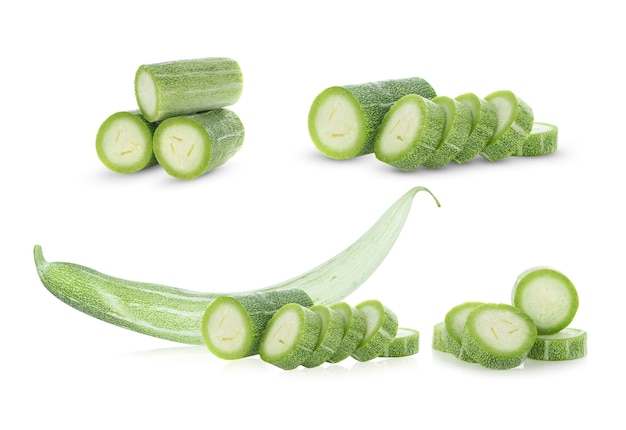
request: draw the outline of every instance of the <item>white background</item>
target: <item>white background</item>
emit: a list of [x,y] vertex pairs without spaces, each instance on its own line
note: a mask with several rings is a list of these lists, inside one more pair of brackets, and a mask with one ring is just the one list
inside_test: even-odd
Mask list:
[[[623,193],[625,69],[623,63],[624,26],[614,1],[554,2],[441,1],[317,2],[175,1],[79,3],[61,1],[2,4],[2,41],[1,244],[2,409],[0,427],[24,429],[44,424],[66,428],[211,428],[220,424],[240,428],[272,425],[276,428],[466,426],[515,428],[594,425],[602,429],[620,421],[622,403],[607,388],[624,384],[624,224]],[[401,324],[421,330],[420,353],[410,358],[359,363],[351,359],[336,365],[285,372],[252,358],[228,363],[212,356],[205,348],[181,345],[121,329],[82,314],[57,300],[39,282],[32,259],[32,246],[42,244],[47,260],[76,262],[115,276],[205,291],[233,291],[270,285],[308,270],[345,248],[363,233],[393,201],[416,184],[429,187],[442,203],[438,209],[424,192],[417,195],[402,234],[382,266],[348,301],[379,298],[398,314]],[[533,107],[536,119],[560,126],[559,152],[550,156],[489,162],[478,158],[465,165],[402,173],[368,156],[348,161],[330,160],[319,154],[309,139],[306,119],[312,98],[328,86],[413,76],[427,79],[440,95],[454,96],[471,91],[483,96],[498,89],[511,89]],[[130,176],[111,173],[97,159],[94,143],[98,126],[113,112],[135,108],[133,81],[136,68],[143,63],[225,55],[237,59],[244,73],[244,93],[233,109],[247,126],[244,147],[225,165],[195,181],[178,181],[158,167]],[[577,286],[581,304],[572,326],[589,331],[589,355],[582,360],[560,363],[526,362],[521,369],[494,372],[430,351],[431,330],[452,306],[468,300],[508,302],[512,285],[519,272],[536,265],[548,265],[563,271]]]

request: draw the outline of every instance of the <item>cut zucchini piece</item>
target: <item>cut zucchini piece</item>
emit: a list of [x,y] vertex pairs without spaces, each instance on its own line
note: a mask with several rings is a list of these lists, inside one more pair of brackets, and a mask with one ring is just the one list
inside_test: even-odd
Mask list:
[[546,361],[556,361],[573,360],[587,356],[587,333],[583,330],[572,328],[566,328],[559,332],[551,335],[538,335],[534,345],[528,355],[528,358]]
[[537,330],[531,318],[518,308],[507,304],[484,304],[477,307],[470,312],[467,318],[465,329],[462,335],[462,346],[470,358],[485,367],[492,369],[509,369],[519,366],[527,356],[535,342],[537,335]]
[[244,142],[244,127],[238,116],[232,111],[225,109],[218,109],[199,114],[170,118],[163,121],[157,128],[154,135],[154,152],[158,162],[168,174],[179,179],[190,180],[205,174],[223,164],[238,152]]
[[461,103],[447,96],[439,96],[432,99],[432,101],[442,107],[446,115],[445,124],[441,140],[435,149],[434,153],[423,162],[423,165],[428,168],[440,168],[452,161],[462,150],[467,141],[471,131],[472,121],[471,110]]
[[344,320],[342,315],[329,307],[322,305],[316,305],[309,308],[320,316],[321,320],[321,329],[317,344],[312,352],[307,359],[303,362],[303,366],[310,368],[319,366],[328,360],[336,351],[343,337],[344,331]]
[[448,353],[459,359],[467,362],[474,363],[473,359],[467,355],[461,343],[453,338],[448,332],[446,328],[445,322],[440,322],[433,327],[432,349],[442,352]]
[[410,356],[419,353],[419,331],[408,328],[398,328],[396,335],[394,339],[380,356],[383,357],[393,357],[393,358]]
[[495,109],[490,103],[483,99],[472,93],[467,93],[457,96],[456,100],[470,109],[472,116],[472,124],[470,133],[466,143],[453,161],[460,164],[467,162],[479,155],[494,134],[496,127],[496,113]]
[[231,360],[241,358],[257,354],[260,340],[267,324],[274,313],[287,303],[297,303],[308,308],[314,304],[311,299],[303,290],[282,290],[230,296],[221,296],[215,299],[207,308],[202,319],[202,335],[206,345],[211,352],[219,358]]
[[342,339],[335,352],[327,361],[330,363],[337,363],[349,357],[362,341],[365,335],[366,329],[366,324],[365,315],[362,311],[351,306],[345,302],[339,302],[329,307],[341,315],[344,321],[344,331]]
[[157,162],[153,152],[153,135],[157,124],[148,121],[137,111],[125,111],[112,114],[101,124],[96,137],[96,152],[101,162],[109,169],[115,172],[125,174],[134,173],[156,164]]
[[467,317],[472,310],[485,303],[481,302],[466,302],[456,306],[449,310],[444,319],[447,333],[457,342],[460,344],[461,340],[461,336],[466,324]]
[[394,103],[402,97],[408,94],[418,94],[429,99],[435,97],[436,93],[430,84],[422,78],[411,78],[381,81],[354,85],[334,86],[326,89],[315,98],[310,109],[308,119],[308,125],[310,136],[314,144],[321,153],[330,158],[337,159],[348,159],[373,152],[376,134],[384,116]]
[[321,332],[322,322],[319,314],[301,305],[293,303],[284,306],[275,313],[268,323],[262,337],[259,348],[259,353],[262,360],[273,365],[286,370],[292,370],[303,364],[306,359],[311,355],[317,344]]
[[534,115],[531,107],[511,91],[507,90],[500,90],[492,93],[486,96],[485,100],[492,104],[496,112],[497,124],[493,136],[481,152],[481,156],[490,161],[497,161],[505,158],[517,152],[529,136],[534,120]]
[[519,156],[538,156],[550,154],[556,152],[558,148],[558,127],[551,124],[539,122],[535,122],[530,132],[529,136],[523,144],[514,155]]
[[577,311],[579,303],[578,293],[574,285],[565,275],[558,271],[547,267],[537,267],[526,270],[519,275],[514,285],[512,293],[512,304],[520,309],[532,318],[536,325],[538,334],[544,335],[557,333],[569,325],[572,321]]
[[241,69],[234,59],[217,57],[166,62],[162,63],[142,65],[138,69],[135,76],[135,95],[142,115],[149,121],[157,121],[172,117],[217,109],[231,105],[238,101],[242,92],[243,80]]
[[417,168],[432,155],[442,138],[446,120],[444,108],[428,99],[416,94],[411,94],[403,97],[394,104],[385,116],[376,137],[374,148],[375,155],[380,160],[401,170],[409,171]]
[[351,355],[354,358],[359,361],[367,361],[380,356],[394,339],[398,329],[398,320],[395,314],[378,300],[367,300],[355,306],[365,314],[366,324],[366,332],[363,339]]

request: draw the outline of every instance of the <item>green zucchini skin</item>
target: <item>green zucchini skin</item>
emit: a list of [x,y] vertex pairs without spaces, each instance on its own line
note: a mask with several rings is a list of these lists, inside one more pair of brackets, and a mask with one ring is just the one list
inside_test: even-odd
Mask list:
[[[432,86],[424,79],[416,77],[388,80],[349,85],[329,87],[318,95],[312,103],[308,118],[309,132],[313,142],[319,150],[329,157],[339,159],[347,159],[367,154],[373,153],[376,135],[385,115],[394,103],[404,96],[410,94],[417,94],[428,99],[435,97],[436,93]],[[325,102],[328,97],[339,93],[344,97],[350,98],[352,104],[356,107],[363,130],[359,130],[359,138],[351,151],[340,153],[335,153],[325,150],[325,146],[315,127],[315,121],[321,104]]]
[[239,64],[233,59],[221,57],[210,57],[141,65],[138,69],[135,76],[135,95],[142,114],[147,120],[153,122],[172,117],[196,113],[220,108],[232,105],[238,101],[241,95],[243,87],[243,76]]
[[[34,261],[41,282],[53,295],[70,306],[86,314],[109,323],[144,334],[185,344],[204,345],[202,330],[202,320],[205,310],[216,298],[227,294],[208,292],[196,292],[162,285],[132,281],[110,276],[87,267],[71,263],[45,261],[40,244],[34,246]],[[414,187],[402,196],[358,239],[343,251],[311,270],[288,280],[272,286],[229,294],[234,295],[293,289],[300,289],[307,293],[315,304],[329,305],[342,300],[358,288],[373,273],[389,252],[400,232],[408,215],[415,194],[422,190],[428,192],[439,206],[437,199],[424,187]]]

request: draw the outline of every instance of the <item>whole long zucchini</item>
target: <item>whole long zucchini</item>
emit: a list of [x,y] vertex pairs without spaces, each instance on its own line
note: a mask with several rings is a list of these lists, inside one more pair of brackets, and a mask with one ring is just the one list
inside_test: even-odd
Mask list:
[[[198,292],[167,286],[127,280],[107,275],[74,263],[45,261],[40,244],[34,246],[34,258],[38,274],[44,286],[56,297],[67,304],[95,318],[141,333],[185,344],[204,344],[201,325],[203,314],[210,303],[225,293]],[[276,285],[229,295],[298,289],[309,295],[314,304],[328,305],[341,301],[360,286],[372,274],[387,255],[401,231],[416,193],[425,190],[439,203],[433,194],[425,187],[415,187],[404,194],[355,242],[337,255],[309,271]]]

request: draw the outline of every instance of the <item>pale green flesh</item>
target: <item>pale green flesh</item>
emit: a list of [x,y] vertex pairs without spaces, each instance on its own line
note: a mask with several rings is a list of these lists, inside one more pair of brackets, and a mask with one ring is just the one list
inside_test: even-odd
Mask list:
[[452,308],[445,316],[445,322],[446,330],[453,339],[460,343],[461,341],[461,335],[465,327],[467,317],[472,310],[484,303],[480,302],[466,302]]
[[176,122],[172,124],[162,124],[159,130],[159,143],[157,157],[161,165],[168,168],[178,176],[196,176],[196,172],[202,171],[206,168],[210,154],[210,139],[204,130],[196,126],[194,122],[186,120],[182,118],[177,118]]
[[383,125],[380,131],[380,143],[379,147],[380,153],[383,157],[394,158],[404,154],[417,138],[421,123],[422,113],[417,104],[411,103],[403,103]]
[[104,165],[111,170],[120,173],[133,173],[155,164],[152,147],[152,138],[154,126],[143,119],[138,113],[126,112],[119,112],[110,116],[100,127],[96,139],[96,148],[98,156]]
[[352,353],[352,357],[359,361],[367,361],[380,356],[394,339],[398,329],[398,323],[397,316],[377,300],[368,300],[357,305],[356,308],[363,312],[365,316],[366,326],[366,331],[362,341]]
[[563,274],[553,269],[542,267],[527,270],[519,276],[514,286],[512,294],[512,303],[531,317],[536,324],[538,333],[542,335],[556,333],[568,326],[573,319],[578,309],[578,295],[576,289],[570,280]]
[[[182,343],[203,345],[202,318],[206,309],[215,298],[225,295],[225,293],[197,292],[161,285],[131,281],[113,277],[83,266],[61,262],[46,262],[40,245],[35,245],[33,253],[38,274],[43,285],[54,295],[67,304],[95,318],[141,333]],[[337,255],[311,270],[291,279],[269,287],[228,294],[235,295],[292,289],[302,290],[309,295],[314,303],[330,305],[341,301],[359,287],[376,269],[387,255],[402,229],[416,193],[426,191],[437,201],[428,190],[422,187],[415,187],[404,194],[355,242]]]
[[486,367],[494,369],[507,369],[519,366],[523,361],[534,344],[537,334],[536,327],[530,318],[518,309],[512,306],[503,304],[484,304],[475,308],[468,316],[465,329],[461,338],[462,347],[472,360]]
[[277,317],[267,329],[267,335],[264,341],[262,349],[265,358],[269,360],[275,360],[283,357],[295,348],[296,342],[298,340],[302,322],[301,315],[293,311],[286,311],[277,316]]
[[319,104],[311,113],[312,126],[311,131],[314,143],[322,153],[332,158],[342,159],[354,157],[360,150],[359,146],[364,137],[363,130],[365,126],[358,104],[350,93],[340,88],[332,88],[321,94]]
[[245,354],[251,342],[251,332],[246,314],[242,308],[233,303],[226,303],[216,311],[212,313],[207,321],[203,322],[207,335],[207,344],[212,353],[223,358]]

